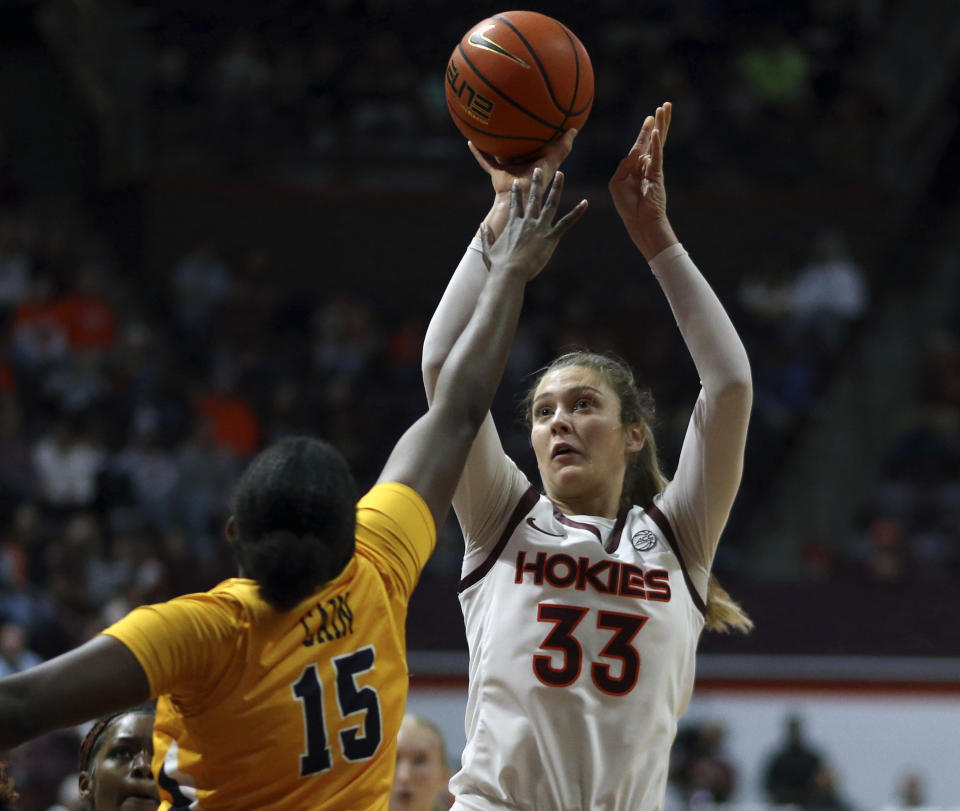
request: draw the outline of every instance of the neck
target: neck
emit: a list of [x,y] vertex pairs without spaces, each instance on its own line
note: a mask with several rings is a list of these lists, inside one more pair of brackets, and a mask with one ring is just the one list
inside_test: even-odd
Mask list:
[[585,515],[615,519],[619,512],[619,492],[614,496],[610,494],[593,494],[564,498],[558,497],[548,492],[547,494],[556,506],[566,515]]

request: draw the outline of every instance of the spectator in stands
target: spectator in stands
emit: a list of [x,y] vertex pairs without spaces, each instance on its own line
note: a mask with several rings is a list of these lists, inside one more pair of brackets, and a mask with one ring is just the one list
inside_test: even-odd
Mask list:
[[105,453],[82,435],[74,421],[60,416],[51,429],[36,442],[33,451],[33,463],[44,504],[55,509],[86,506],[92,503],[97,493],[97,477],[104,464]]
[[193,246],[175,265],[172,272],[172,300],[175,317],[187,340],[208,337],[216,327],[217,317],[230,289],[232,274],[231,268],[222,256],[216,238],[205,234],[197,240]]
[[736,776],[734,768],[721,750],[726,731],[722,723],[712,722],[694,728],[681,746],[676,749],[680,762],[673,770],[672,781],[688,802],[724,803],[729,800],[735,790]]
[[13,508],[20,503],[33,500],[37,494],[37,483],[33,467],[31,449],[26,434],[22,408],[16,394],[12,393],[0,394],[0,511]]
[[218,447],[241,458],[248,456],[258,448],[261,430],[259,420],[248,397],[243,393],[233,372],[225,367],[216,372],[213,388],[199,396],[194,405],[196,417],[209,420],[214,441]]
[[38,274],[33,278],[29,294],[21,300],[14,313],[10,337],[11,347],[16,365],[29,370],[42,370],[65,357],[69,347],[69,332],[56,297],[54,278],[48,274]]
[[919,808],[927,805],[925,787],[922,777],[919,773],[910,771],[903,774],[899,779],[896,790],[897,801],[898,805],[904,808]]
[[0,315],[5,315],[14,310],[27,295],[30,288],[31,272],[31,259],[24,240],[20,223],[16,218],[0,219]]
[[35,652],[27,647],[26,630],[19,624],[15,622],[5,622],[0,628],[0,677],[18,673],[41,663],[43,659]]
[[849,811],[849,806],[840,795],[834,770],[825,764],[821,764],[814,775],[813,788],[810,796],[804,807],[810,811]]
[[814,239],[810,258],[799,270],[794,281],[789,310],[788,334],[794,345],[812,346],[823,356],[828,357],[836,353],[849,333],[849,328],[862,318],[868,305],[868,284],[862,268],[853,258],[851,249],[844,234],[830,227],[822,231]]
[[118,331],[117,318],[112,305],[104,293],[104,283],[101,269],[91,263],[81,267],[72,289],[57,302],[62,320],[66,327],[69,346],[72,352],[83,352],[104,353],[116,345]]
[[785,720],[785,739],[782,746],[770,756],[765,766],[764,783],[769,800],[778,804],[795,804],[805,808],[815,795],[817,776],[823,764],[822,756],[809,745],[804,736],[803,721],[799,715],[791,714]]

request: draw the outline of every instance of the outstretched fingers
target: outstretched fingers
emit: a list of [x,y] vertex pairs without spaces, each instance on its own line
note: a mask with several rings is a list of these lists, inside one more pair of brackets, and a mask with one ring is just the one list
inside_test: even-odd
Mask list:
[[515,178],[511,184],[509,211],[510,217],[522,217],[524,212],[522,183],[519,178]]
[[541,188],[543,177],[542,169],[538,167],[533,172],[531,179],[526,209],[526,214],[535,218],[540,216],[541,210]]
[[672,118],[672,102],[664,102],[664,104],[657,108],[655,119],[656,129],[660,131],[661,147],[666,144],[667,136]]
[[583,199],[554,225],[551,231],[551,236],[554,240],[558,240],[564,236],[582,217],[588,208],[588,201]]
[[565,178],[564,173],[558,170],[555,174],[542,209],[542,213],[548,221],[552,219],[559,205],[559,201],[563,190]]
[[659,129],[655,129],[652,134],[651,142],[649,163],[645,174],[649,178],[652,173],[657,173],[661,171],[663,163],[663,137]]

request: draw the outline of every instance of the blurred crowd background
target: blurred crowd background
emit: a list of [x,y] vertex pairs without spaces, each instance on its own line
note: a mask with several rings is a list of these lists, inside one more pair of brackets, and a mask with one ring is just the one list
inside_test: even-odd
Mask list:
[[[208,587],[234,571],[221,535],[232,482],[250,455],[279,436],[304,432],[329,438],[347,455],[362,488],[371,484],[399,432],[424,409],[418,359],[428,316],[488,204],[489,186],[446,113],[442,79],[449,52],[470,25],[500,7],[389,0],[152,3],[145,0],[6,0],[0,14],[0,675],[19,670],[78,644],[138,604]],[[671,470],[698,385],[670,315],[606,201],[604,184],[647,113],[667,98],[676,106],[665,160],[671,211],[679,234],[729,308],[752,357],[756,393],[743,488],[717,561],[717,572],[757,621],[757,632],[742,640],[704,639],[707,652],[957,656],[960,646],[947,617],[959,607],[952,579],[960,570],[960,249],[957,214],[960,143],[960,7],[952,0],[806,0],[794,3],[756,0],[571,0],[543,9],[573,28],[592,56],[598,94],[568,165],[569,200],[588,195],[593,211],[533,287],[497,405],[506,448],[535,479],[536,470],[515,407],[528,375],[559,351],[578,344],[626,356],[658,399],[658,442]],[[411,649],[463,649],[455,592],[462,540],[451,519],[415,597],[409,632]],[[76,759],[76,735],[51,736],[11,763],[27,808],[47,808]]]

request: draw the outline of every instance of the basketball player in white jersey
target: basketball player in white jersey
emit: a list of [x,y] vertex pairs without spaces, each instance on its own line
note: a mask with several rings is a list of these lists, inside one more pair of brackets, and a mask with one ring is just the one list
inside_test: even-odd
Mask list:
[[[663,808],[671,744],[693,688],[696,644],[703,628],[750,630],[751,622],[710,575],[712,559],[739,485],[752,395],[750,368],[745,349],[718,299],[675,236],[667,217],[661,156],[673,109],[667,102],[649,117],[609,184],[616,209],[667,298],[702,382],[673,479],[661,475],[650,427],[652,399],[636,387],[630,369],[614,358],[582,352],[559,357],[540,376],[529,395],[526,410],[544,493],[539,491],[504,453],[490,414],[478,434],[453,501],[467,543],[459,591],[470,652],[467,739],[461,770],[450,780],[457,810],[532,809],[655,811]],[[479,238],[474,240],[453,276],[433,318],[425,340],[423,366],[428,399],[444,358],[468,320],[485,274]],[[489,239],[495,238],[505,221],[507,196],[514,174],[528,179],[533,168],[502,167],[470,147],[494,183],[495,203],[483,222]],[[571,148],[574,133],[567,133],[557,148],[535,165],[549,177]]]

